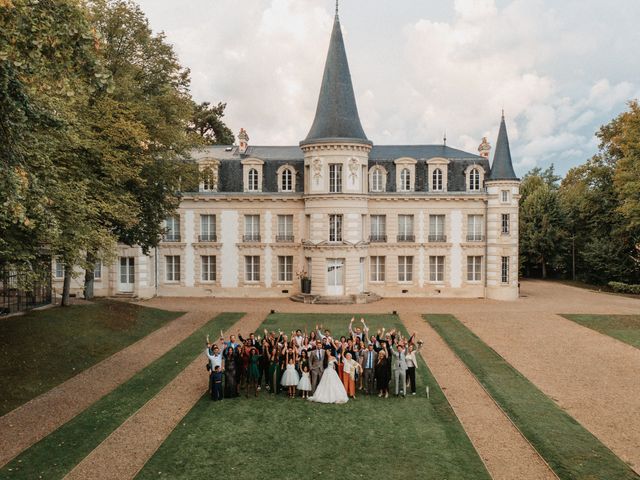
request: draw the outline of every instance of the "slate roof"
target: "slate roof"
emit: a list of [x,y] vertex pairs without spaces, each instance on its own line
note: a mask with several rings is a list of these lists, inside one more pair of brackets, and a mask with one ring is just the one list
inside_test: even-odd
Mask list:
[[347,139],[359,143],[370,143],[365,134],[360,121],[345,48],[339,18],[336,14],[328,52],[314,121],[307,137],[301,144],[324,142]]
[[508,137],[506,127],[505,119],[503,114],[501,121],[493,162],[491,169],[491,180],[516,180],[518,179],[515,173],[512,162]]

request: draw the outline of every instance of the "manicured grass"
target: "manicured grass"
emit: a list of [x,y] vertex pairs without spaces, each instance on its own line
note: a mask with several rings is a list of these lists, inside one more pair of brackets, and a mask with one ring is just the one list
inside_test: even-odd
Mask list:
[[[298,398],[289,400],[285,395],[275,396],[262,391],[258,398],[225,400],[214,404],[205,396],[192,409],[136,478],[145,479],[167,478],[174,479],[215,478],[278,479],[318,478],[335,479],[410,478],[484,480],[490,477],[454,413],[422,359],[418,371],[419,395],[405,399],[369,397],[358,393],[358,399],[343,405],[319,405]],[[318,322],[331,329],[334,336],[346,333],[349,315],[274,314],[268,317],[263,326],[271,330],[279,328],[288,333],[305,325],[310,329]],[[402,328],[399,317],[388,315],[366,315],[373,332],[380,326]],[[426,399],[425,385],[430,385],[431,399]]]
[[628,344],[636,348],[640,349],[640,315],[571,315],[565,314],[564,317],[581,325],[609,336]]
[[627,480],[640,478],[620,459],[614,454],[593,435],[563,410],[452,315],[425,315],[426,319],[461,359],[561,479],[606,479]]
[[182,314],[144,307],[128,303],[108,301],[96,301],[95,303],[32,312],[0,321],[0,416],[58,385],[73,376],[142,338]]
[[[227,313],[219,315],[171,350],[135,375],[129,380],[101,399],[54,432],[24,452],[0,470],[0,479],[35,479],[39,478],[56,479],[63,477],[129,417],[153,397],[188,365],[203,352],[205,336],[209,334],[215,338],[220,330],[226,330],[244,315],[237,313]],[[203,377],[206,378],[205,361],[203,357]]]

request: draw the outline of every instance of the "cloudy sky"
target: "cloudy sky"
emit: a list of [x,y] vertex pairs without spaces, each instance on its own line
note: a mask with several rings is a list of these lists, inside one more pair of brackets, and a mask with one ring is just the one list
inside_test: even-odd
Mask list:
[[[516,171],[522,175],[532,167],[554,163],[560,174],[591,157],[598,149],[594,131],[623,110],[630,99],[640,97],[640,64],[638,60],[640,0],[341,0],[340,15],[361,119],[368,137],[376,144],[404,144],[441,143],[446,129],[449,145],[475,153],[483,135],[495,144],[501,109],[505,109]],[[147,15],[155,31],[164,31],[184,64],[192,70],[192,92],[197,101],[228,102],[226,121],[234,132],[246,127],[253,145],[293,145],[305,138],[313,119],[334,14],[334,0],[137,0]]]

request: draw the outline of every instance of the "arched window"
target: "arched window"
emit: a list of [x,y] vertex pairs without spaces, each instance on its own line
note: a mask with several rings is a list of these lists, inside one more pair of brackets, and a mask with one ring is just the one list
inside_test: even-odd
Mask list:
[[256,169],[253,168],[249,170],[248,175],[248,191],[258,191],[259,189],[259,182],[258,173]]
[[470,171],[469,176],[469,190],[472,191],[479,191],[480,189],[480,173],[478,169],[474,168]]
[[409,169],[408,168],[404,168],[401,172],[400,179],[400,191],[404,191],[406,192],[411,190],[411,174]]
[[290,168],[286,168],[282,171],[281,178],[281,190],[284,192],[293,192],[293,174]]
[[384,190],[383,179],[383,174],[380,168],[374,168],[371,179],[372,180],[371,185],[371,192],[381,192]]
[[439,168],[438,168],[433,171],[432,178],[432,190],[435,191],[442,191],[443,189],[443,174],[441,169]]

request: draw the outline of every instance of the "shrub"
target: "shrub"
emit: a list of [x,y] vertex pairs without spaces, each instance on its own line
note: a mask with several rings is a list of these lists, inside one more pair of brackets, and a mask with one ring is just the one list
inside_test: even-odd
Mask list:
[[640,295],[640,285],[635,284],[628,284],[620,282],[609,282],[608,285],[614,292],[620,293]]

